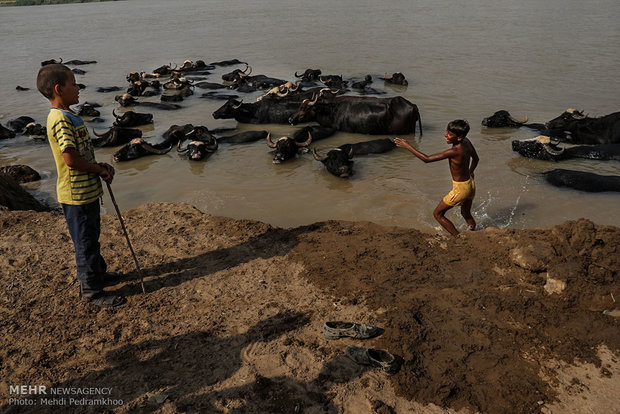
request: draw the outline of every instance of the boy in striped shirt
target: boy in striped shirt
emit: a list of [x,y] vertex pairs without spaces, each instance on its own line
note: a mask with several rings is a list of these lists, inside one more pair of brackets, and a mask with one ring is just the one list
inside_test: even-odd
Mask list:
[[100,253],[99,235],[100,231],[100,209],[99,200],[103,194],[100,178],[110,183],[114,176],[115,170],[109,163],[96,163],[93,147],[86,127],[82,119],[71,110],[69,106],[79,103],[79,87],[76,83],[74,75],[68,67],[60,64],[52,64],[41,67],[37,77],[37,88],[50,102],[52,107],[47,120],[47,128],[48,140],[53,153],[58,173],[57,188],[58,201],[61,205],[74,244],[78,279],[82,297],[98,307],[118,306],[126,301],[124,297],[111,294],[102,290],[107,282],[118,281],[122,274],[114,272],[106,272],[106,264]]

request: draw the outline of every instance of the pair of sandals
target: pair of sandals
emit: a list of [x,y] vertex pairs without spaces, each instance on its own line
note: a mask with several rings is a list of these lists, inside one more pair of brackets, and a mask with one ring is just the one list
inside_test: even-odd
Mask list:
[[[119,306],[127,302],[125,297],[107,292],[102,290],[94,295],[83,300],[90,304],[102,308],[107,308]],[[106,272],[104,275],[104,286],[112,286],[125,279],[126,276],[121,272]]]
[[[403,361],[401,357],[392,354],[385,350],[379,349],[361,347],[350,345],[345,350],[346,355],[356,363],[364,365],[368,365],[379,368],[388,375],[394,375],[399,371]],[[327,339],[337,339],[347,337],[358,339],[370,339],[383,333],[383,329],[371,324],[363,324],[351,322],[335,321],[324,322],[323,329],[323,333]]]

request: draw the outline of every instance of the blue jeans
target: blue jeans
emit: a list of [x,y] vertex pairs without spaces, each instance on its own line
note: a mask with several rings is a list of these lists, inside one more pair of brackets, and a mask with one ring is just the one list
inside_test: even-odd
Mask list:
[[100,210],[99,199],[86,205],[75,205],[61,204],[69,231],[74,245],[77,271],[77,278],[80,284],[82,297],[91,297],[103,290],[104,286],[104,276],[107,267],[105,261],[100,253],[100,246],[99,242],[100,230]]

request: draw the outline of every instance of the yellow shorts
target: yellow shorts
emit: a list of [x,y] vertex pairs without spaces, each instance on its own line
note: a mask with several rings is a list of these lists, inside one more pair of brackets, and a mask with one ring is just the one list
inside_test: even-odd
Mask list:
[[453,181],[453,188],[443,199],[444,203],[452,207],[461,205],[465,200],[473,200],[475,193],[475,183],[472,177],[468,181],[462,182]]

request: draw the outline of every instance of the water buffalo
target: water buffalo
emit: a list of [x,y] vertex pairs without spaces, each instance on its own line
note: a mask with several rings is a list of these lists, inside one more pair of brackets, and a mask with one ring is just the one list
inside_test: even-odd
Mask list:
[[99,111],[92,105],[87,103],[84,103],[84,104],[80,106],[78,113],[79,116],[84,117],[97,117],[101,115]]
[[319,80],[325,85],[330,88],[335,89],[342,90],[346,89],[348,82],[343,80],[342,75],[323,75],[319,76]]
[[367,141],[351,144],[344,144],[338,147],[338,148],[347,153],[352,157],[354,156],[384,153],[393,150],[396,146],[393,140],[387,138],[379,139]]
[[71,70],[74,74],[83,75],[87,73],[87,71],[81,69],[75,68],[71,69]]
[[372,76],[370,75],[366,75],[364,79],[361,81],[353,82],[351,86],[353,90],[354,89],[358,89],[362,90],[366,88],[366,86],[372,83]]
[[349,178],[353,173],[353,164],[352,155],[338,148],[329,151],[326,155],[322,156],[317,153],[315,149],[312,149],[312,153],[315,159],[322,162],[328,171],[335,176],[342,178]]
[[323,73],[320,69],[306,69],[303,73],[299,75],[296,71],[294,75],[296,78],[300,78],[303,81],[310,82],[314,81],[319,80],[319,76]]
[[36,121],[32,118],[28,116],[20,116],[20,117],[8,121],[7,123],[7,127],[15,133],[17,134],[22,133],[28,124],[33,123]]
[[63,63],[66,65],[75,65],[73,66],[92,64],[96,64],[97,62],[98,61],[90,60],[86,61],[74,59],[75,60],[70,60],[66,62]]
[[420,135],[422,135],[422,126],[418,106],[399,96],[388,98],[353,96],[334,96],[327,90],[325,94],[321,93],[312,100],[304,100],[296,113],[290,117],[289,122],[294,125],[300,122],[316,121],[323,126],[333,128],[339,131],[368,134],[402,134],[415,133],[417,121],[420,126]]
[[255,142],[259,140],[263,140],[268,136],[268,132],[263,130],[257,131],[247,131],[232,135],[219,137],[217,139],[219,143],[226,143],[235,144]]
[[153,70],[153,73],[159,75],[169,75],[175,70],[177,66],[175,64],[175,68],[172,68],[170,63],[167,65],[163,65]]
[[17,85],[15,89],[19,91],[26,91],[30,90],[30,88],[19,86],[21,85]]
[[148,113],[138,113],[130,110],[130,111],[125,112],[121,115],[117,115],[113,109],[112,113],[116,120],[114,121],[113,125],[119,127],[127,128],[149,124],[153,123],[153,115]]
[[128,128],[124,128],[116,126],[112,126],[107,132],[99,134],[93,128],[93,134],[99,138],[92,139],[93,146],[98,147],[107,147],[121,145],[125,144],[136,138],[142,137],[142,131],[138,129]]
[[47,135],[46,131],[46,127],[43,126],[37,123],[32,122],[32,123],[27,124],[23,133],[25,135],[35,136],[39,137],[41,136],[45,137]]
[[124,90],[122,89],[124,88],[117,86],[113,86],[109,87],[98,87],[96,88],[96,92],[105,93]]
[[237,81],[240,77],[248,75],[251,73],[251,68],[247,63],[245,69],[241,70],[242,69],[236,69],[228,73],[226,73],[221,76],[222,80],[229,82]]
[[233,99],[229,100],[212,114],[215,119],[228,119],[233,118],[239,122],[244,123],[260,124],[271,123],[285,124],[292,115],[296,113],[303,99],[303,95],[297,95],[289,97],[280,98],[276,96],[270,95],[257,102],[247,103]]
[[37,171],[26,165],[8,165],[10,166],[0,167],[0,173],[5,173],[12,177],[16,182],[21,183],[25,183],[30,182],[37,181],[41,180],[41,176]]
[[2,125],[0,125],[0,139],[5,139],[14,138],[15,136],[15,132],[7,128]]
[[58,61],[54,59],[47,60],[43,61],[40,63],[42,67],[47,65],[54,64],[62,64],[63,62],[62,58],[61,57]]
[[516,140],[512,141],[512,149],[525,157],[546,160],[559,161],[574,158],[580,158],[598,160],[620,160],[620,144],[586,145],[580,145],[563,148],[558,147],[557,142],[552,142],[551,138],[547,136],[538,136],[538,137],[526,140]]
[[395,72],[397,73],[393,73],[389,78],[387,75],[382,78],[384,80],[388,83],[394,84],[397,85],[401,85],[405,86],[408,85],[408,82],[403,74],[399,72]]
[[298,142],[302,142],[307,139],[309,133],[310,135],[311,133],[313,142],[332,136],[336,131],[335,129],[321,126],[319,125],[309,125],[311,126],[306,126],[296,131],[293,136],[293,139]]
[[229,88],[225,85],[217,83],[208,82],[204,81],[206,82],[199,82],[194,84],[194,86],[203,89],[216,90],[221,89],[225,89]]
[[545,124],[549,135],[561,141],[576,144],[620,144],[620,112],[616,112],[605,116],[595,118],[584,115],[582,111],[578,111],[573,109],[569,109],[561,115],[551,120]]
[[135,138],[127,144],[122,147],[113,154],[113,158],[115,162],[119,162],[131,160],[150,155],[161,155],[171,151],[172,145],[168,142],[153,145],[140,138]]
[[[218,147],[218,143],[215,136],[204,126],[195,126],[192,130],[186,133],[182,139],[178,141],[177,152],[182,153],[187,153],[190,160],[194,160],[196,161],[204,159],[208,154],[216,151]],[[184,150],[181,145],[183,140],[189,140],[189,143]]]
[[614,176],[602,175],[586,172],[562,169],[555,169],[544,173],[546,181],[555,186],[560,187],[567,187],[586,192],[620,192],[620,176]]
[[539,131],[540,132],[544,132],[545,128],[544,124],[531,123],[527,123],[528,119],[527,115],[523,120],[515,119],[508,111],[504,110],[499,110],[492,115],[482,120],[482,125],[489,128],[518,128],[522,126]]
[[208,65],[202,60],[198,60],[194,62],[190,60],[185,60],[181,67],[178,68],[179,71],[184,72],[193,72],[203,70],[212,69],[216,66],[212,65]]
[[233,60],[229,60],[214,62],[210,63],[210,65],[217,66],[229,66],[239,64],[248,64],[245,62],[240,61],[237,59],[231,59]]
[[173,110],[180,109],[183,107],[177,104],[167,103],[147,102],[137,101],[132,95],[127,94],[115,96],[115,100],[123,107],[136,106],[145,106],[152,107],[164,110]]
[[303,142],[298,142],[291,138],[286,136],[279,138],[276,143],[272,142],[269,134],[266,139],[268,147],[275,149],[274,154],[273,163],[280,163],[293,158],[305,149],[307,152],[307,147],[312,141],[312,136],[309,132],[308,135],[307,140]]

